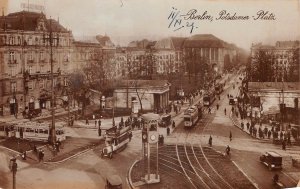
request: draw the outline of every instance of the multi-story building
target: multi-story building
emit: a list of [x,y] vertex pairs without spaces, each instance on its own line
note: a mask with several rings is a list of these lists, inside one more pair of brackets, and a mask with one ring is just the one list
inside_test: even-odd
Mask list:
[[68,72],[72,69],[71,60],[73,36],[71,32],[59,24],[57,20],[49,19],[42,13],[36,13],[23,11],[9,14],[0,18],[0,107],[0,115],[6,115],[20,113],[27,108],[32,109],[46,108],[50,106],[51,97],[49,89],[51,88],[50,39],[50,30],[52,33],[52,42],[54,86],[56,89],[56,96],[60,96],[60,92],[66,84],[67,76]]
[[156,42],[155,47],[156,52],[155,54],[157,57],[156,67],[157,69],[157,73],[161,74],[168,73],[183,71],[184,71],[183,56],[183,44],[186,38],[180,37],[170,37],[158,41]]
[[[260,43],[256,44],[252,44],[251,51],[251,81],[277,82],[298,82],[300,74],[299,73],[299,67],[300,41],[277,41],[275,46],[268,45],[264,45]],[[263,76],[261,72],[264,72]]]
[[211,34],[198,34],[187,38],[184,42],[183,46],[184,54],[184,60],[187,66],[187,70],[191,69],[195,71],[195,70],[199,70],[197,65],[206,65],[213,69],[217,72],[223,72],[224,68],[224,64],[226,64],[226,61],[233,62],[237,54],[236,48],[234,46],[227,43],[223,41]]

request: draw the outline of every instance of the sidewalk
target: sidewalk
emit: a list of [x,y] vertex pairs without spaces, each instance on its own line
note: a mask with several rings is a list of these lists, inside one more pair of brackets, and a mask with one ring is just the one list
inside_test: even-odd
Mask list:
[[[30,121],[29,119],[25,119],[21,114],[18,114],[17,119],[14,115],[4,116],[0,117],[0,122],[12,123],[18,123]],[[43,114],[41,116],[37,117],[31,119],[31,121],[37,121],[43,119],[50,118],[52,116],[50,110],[49,113]],[[64,110],[63,108],[60,108],[56,110],[58,112],[55,112],[55,116],[59,116],[63,115],[68,114],[68,110]],[[70,109],[70,113],[72,113],[78,110],[78,108],[72,108],[74,109]]]
[[[279,140],[279,143],[277,144],[281,144],[282,138],[283,140],[285,136],[287,138],[288,135],[286,131],[282,131],[282,137],[280,137],[281,133],[281,131],[275,131],[275,127],[272,126],[268,124],[262,123],[261,126],[257,124],[254,125],[254,132],[253,130],[251,134],[251,128],[250,130],[251,125],[251,121],[250,118],[247,118],[243,120],[240,119],[240,117],[235,117],[237,116],[231,113],[230,112],[230,117],[234,125],[239,128],[246,133],[252,137],[257,139],[267,141],[271,143],[273,143],[274,138]],[[294,140],[292,136],[290,135],[291,144],[292,143],[294,143]],[[261,129],[263,135],[259,136],[259,129]],[[241,123],[245,124],[244,125],[244,128],[241,127]],[[249,123],[250,127],[248,129],[247,127],[247,123]],[[276,135],[277,132],[277,137],[273,137]],[[272,133],[272,127],[274,131]]]

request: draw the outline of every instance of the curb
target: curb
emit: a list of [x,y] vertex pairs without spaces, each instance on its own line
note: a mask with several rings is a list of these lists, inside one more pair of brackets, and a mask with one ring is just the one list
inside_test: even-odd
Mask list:
[[2,146],[0,146],[0,148],[7,150],[13,153],[20,154],[20,152],[16,151],[6,147]]
[[133,163],[128,171],[127,178],[126,178],[128,182],[128,186],[129,185],[131,189],[132,189],[136,188],[134,187],[132,182],[131,175],[132,170],[136,163],[140,161],[141,160],[135,160],[134,163]]
[[237,164],[236,162],[232,160],[232,161],[234,164],[239,170],[240,171],[241,171],[246,178],[251,182],[256,189],[259,189],[258,185],[247,175],[245,173]]
[[239,125],[233,120],[232,113],[230,113],[230,118],[232,122],[234,125],[235,126],[248,135],[255,139],[262,140],[262,139],[255,137],[251,135],[246,131],[239,127]]

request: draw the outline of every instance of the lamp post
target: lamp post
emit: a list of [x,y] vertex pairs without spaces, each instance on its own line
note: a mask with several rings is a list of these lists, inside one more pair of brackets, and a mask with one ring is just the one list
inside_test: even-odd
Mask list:
[[17,168],[18,166],[16,162],[16,158],[14,157],[10,160],[12,175],[13,173],[13,189],[16,189],[16,176]]
[[44,33],[43,39],[44,41],[49,40],[50,48],[50,57],[51,75],[51,114],[52,118],[51,131],[49,137],[49,141],[53,144],[55,144],[56,140],[55,123],[54,106],[55,99],[54,92],[54,83],[53,66],[53,40],[57,40],[57,46],[58,44],[59,39],[58,35],[55,39],[55,37],[53,37],[52,26],[52,20],[50,16],[50,27],[49,36],[46,36]]

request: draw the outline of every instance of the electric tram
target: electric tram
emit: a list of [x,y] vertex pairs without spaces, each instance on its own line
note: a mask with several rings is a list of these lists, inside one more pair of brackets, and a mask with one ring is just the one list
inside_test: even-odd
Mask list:
[[[26,122],[24,123],[20,123],[14,126],[15,134],[15,136],[16,138],[25,139],[36,141],[45,141],[45,142],[49,140],[49,135],[51,134],[51,130],[50,123],[27,122]],[[65,132],[62,124],[56,124],[55,128],[56,136],[57,140],[62,141],[66,140]]]
[[184,124],[185,128],[194,126],[198,120],[199,118],[198,108],[196,106],[193,106],[189,107],[186,111],[185,109],[184,116]]
[[118,128],[115,126],[106,131],[105,138],[105,146],[102,150],[101,155],[102,159],[104,156],[107,157],[111,158],[113,157],[113,153],[118,152],[124,149],[131,140],[132,136],[132,130],[130,126],[126,127]]

